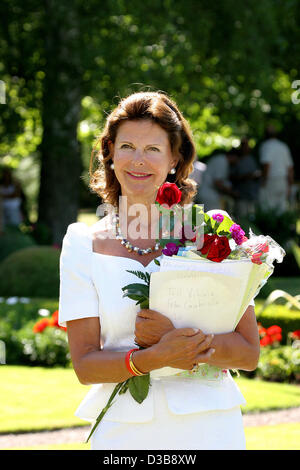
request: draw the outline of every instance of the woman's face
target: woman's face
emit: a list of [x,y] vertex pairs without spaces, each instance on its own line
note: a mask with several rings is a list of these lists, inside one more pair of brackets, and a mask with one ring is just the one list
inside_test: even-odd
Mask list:
[[172,155],[171,148],[167,132],[157,124],[150,120],[127,121],[119,126],[115,142],[110,148],[113,156],[114,170],[122,190],[122,196],[126,195],[131,198],[136,197],[136,202],[153,202],[159,188],[165,181],[170,170],[177,165],[178,159]]

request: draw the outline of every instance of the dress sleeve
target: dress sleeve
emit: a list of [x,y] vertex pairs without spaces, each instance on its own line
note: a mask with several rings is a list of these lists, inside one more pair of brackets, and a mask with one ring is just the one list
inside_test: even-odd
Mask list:
[[66,321],[90,317],[99,317],[99,305],[97,292],[91,276],[92,262],[92,240],[88,228],[85,224],[77,222],[69,225],[63,240],[62,248],[60,258],[60,279],[59,302],[59,325],[66,326]]

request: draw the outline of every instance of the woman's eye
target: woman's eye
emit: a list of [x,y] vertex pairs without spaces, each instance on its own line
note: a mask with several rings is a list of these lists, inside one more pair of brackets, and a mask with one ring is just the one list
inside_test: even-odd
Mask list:
[[154,151],[160,152],[159,151],[159,149],[155,147],[149,147],[149,150]]
[[120,148],[123,149],[132,149],[132,146],[128,144],[122,144]]

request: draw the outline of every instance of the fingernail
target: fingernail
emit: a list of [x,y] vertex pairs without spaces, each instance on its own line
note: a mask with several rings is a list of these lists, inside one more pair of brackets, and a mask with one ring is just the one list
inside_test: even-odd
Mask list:
[[199,329],[198,328],[194,328],[192,329],[196,332],[199,332]]
[[213,348],[210,349],[211,354],[213,354],[215,351],[215,349]]

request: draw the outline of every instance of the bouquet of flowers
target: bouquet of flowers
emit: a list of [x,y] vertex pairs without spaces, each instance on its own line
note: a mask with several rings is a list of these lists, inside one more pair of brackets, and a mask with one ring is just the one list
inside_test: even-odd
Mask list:
[[[138,277],[140,281],[123,287],[123,297],[128,297],[136,302],[142,308],[150,308],[168,316],[176,328],[187,327],[198,327],[205,333],[224,333],[233,331],[250,302],[257,294],[274,270],[273,261],[282,262],[285,252],[271,237],[261,235],[257,236],[251,232],[248,238],[240,226],[233,221],[225,211],[212,211],[205,213],[202,206],[197,204],[180,205],[181,192],[175,184],[167,182],[159,189],[155,203],[160,215],[160,226],[163,237],[157,240],[163,248],[161,264],[157,259],[153,260],[161,268],[156,272],[128,271]],[[194,371],[185,371],[169,367],[165,367],[144,375],[132,377],[116,386],[106,406],[101,412],[87,440],[88,440],[111,405],[115,396],[128,390],[138,403],[142,403],[149,393],[150,378],[156,376],[173,375],[196,378],[199,374],[210,373],[196,367]],[[223,306],[225,297],[231,293],[235,282],[235,292],[234,301],[230,299],[227,311]],[[191,301],[191,293],[196,295],[195,301]],[[182,304],[181,300],[188,297],[189,301]],[[222,315],[218,305],[218,301],[222,308]],[[210,312],[207,316],[207,306]]]

